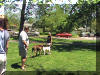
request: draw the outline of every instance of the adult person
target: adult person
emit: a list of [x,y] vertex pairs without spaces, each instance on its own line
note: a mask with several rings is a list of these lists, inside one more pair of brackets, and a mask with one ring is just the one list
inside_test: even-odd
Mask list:
[[51,46],[52,44],[52,37],[50,31],[47,38],[47,45]]
[[[52,37],[50,31],[47,38],[47,46],[50,46],[51,48],[52,44]],[[50,54],[51,54],[51,52],[47,53]]]
[[8,49],[8,44],[9,38],[9,34],[7,30],[7,26],[8,22],[7,18],[6,18],[2,15],[0,15],[0,75],[6,71],[6,56]]
[[21,60],[22,64],[21,69],[24,70],[25,68],[25,66],[24,68],[27,57],[27,53],[29,42],[28,36],[27,33],[29,29],[29,27],[24,27],[24,30],[22,30],[19,36],[19,55],[21,56]]

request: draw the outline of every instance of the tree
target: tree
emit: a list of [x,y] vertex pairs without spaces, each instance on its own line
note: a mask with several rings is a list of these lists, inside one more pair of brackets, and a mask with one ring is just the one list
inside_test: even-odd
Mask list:
[[[87,31],[87,27],[90,27],[91,28],[92,22],[96,17],[96,4],[94,3],[88,4],[88,2],[87,1],[83,1],[82,4],[77,4],[73,5],[71,10],[70,13],[68,22],[69,24],[69,29],[74,30],[76,27],[78,29],[80,27],[85,27]],[[91,31],[92,29],[90,29],[90,33]]]
[[[26,0],[23,0],[23,3],[21,13],[20,24],[19,35],[22,30],[23,30],[25,18],[24,17],[26,5]],[[18,35],[18,37],[19,37],[19,36]]]
[[[15,27],[19,28],[20,18],[20,10],[22,9],[18,8],[18,4],[14,3],[16,2],[10,2],[8,5],[5,1],[4,7],[5,5],[4,9],[5,11],[4,12],[8,19],[9,24],[9,28],[11,26],[17,26]],[[19,16],[18,17],[18,15],[19,15]]]
[[67,22],[66,21],[67,14],[64,13],[64,10],[62,6],[60,5],[56,5],[50,6],[52,5],[48,6],[50,5],[39,5],[38,11],[39,17],[39,19],[37,23],[38,23],[39,27],[42,27],[44,32],[46,31],[57,32],[57,33],[60,32],[66,31],[65,27]]
[[7,15],[6,15],[8,19],[9,28],[11,26],[16,26],[18,28],[19,27],[20,19],[18,16],[19,15],[13,14],[9,15],[11,16]]
[[47,15],[48,15],[48,8],[51,7],[47,4],[38,4],[37,17],[37,18],[41,20],[38,21],[41,21],[41,26],[43,29],[43,31],[45,31],[46,23],[45,23]]
[[96,12],[97,10],[96,15],[96,32],[99,33],[100,33],[100,2],[98,2],[96,8]]

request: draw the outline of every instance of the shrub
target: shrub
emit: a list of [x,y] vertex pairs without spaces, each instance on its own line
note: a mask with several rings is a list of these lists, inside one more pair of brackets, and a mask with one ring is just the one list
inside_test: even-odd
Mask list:
[[71,32],[73,38],[75,38],[79,37],[78,33],[74,31]]

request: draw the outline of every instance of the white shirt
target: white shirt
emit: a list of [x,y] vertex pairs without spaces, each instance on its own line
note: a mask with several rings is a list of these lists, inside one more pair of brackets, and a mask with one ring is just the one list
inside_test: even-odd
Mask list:
[[26,41],[27,45],[29,45],[29,41],[27,33],[24,31],[23,30],[20,34],[19,39],[19,47],[25,47],[24,43],[22,42],[25,41]]

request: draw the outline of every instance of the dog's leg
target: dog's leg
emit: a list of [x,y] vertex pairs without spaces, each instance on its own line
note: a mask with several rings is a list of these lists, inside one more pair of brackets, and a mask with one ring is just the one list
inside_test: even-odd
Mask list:
[[36,56],[36,51],[34,51],[34,56]]
[[33,47],[32,50],[32,54],[34,50],[34,49]]
[[34,53],[35,55],[33,56],[37,56],[37,50],[35,46],[34,49]]
[[49,49],[49,54],[51,54],[50,50]]
[[39,54],[40,56],[41,52],[39,49]]
[[40,56],[42,54],[42,50],[40,50],[39,52]]
[[41,56],[43,53],[43,48],[41,48],[41,52],[40,50]]
[[32,48],[32,52],[31,57],[32,57],[34,49],[35,48]]
[[40,51],[40,55],[42,55],[42,51]]
[[35,54],[36,53],[35,55],[36,57],[38,52],[36,48]]
[[43,50],[41,50],[41,56],[43,54]]
[[49,46],[48,52],[49,50],[49,54],[51,54],[51,50],[50,52],[51,48]]
[[41,46],[39,49],[39,55],[41,55]]
[[44,56],[45,54],[45,49],[44,51]]

